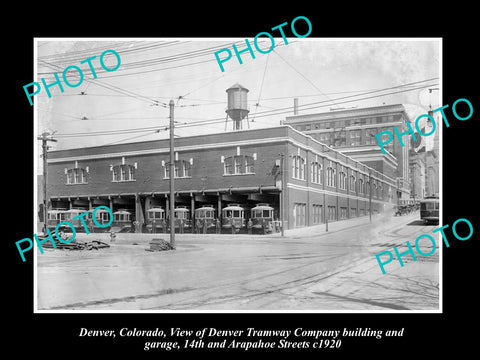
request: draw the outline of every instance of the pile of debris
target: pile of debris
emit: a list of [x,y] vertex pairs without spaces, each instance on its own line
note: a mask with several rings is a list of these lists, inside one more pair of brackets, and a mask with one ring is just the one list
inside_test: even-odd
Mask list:
[[[75,250],[93,250],[93,249],[97,250],[101,248],[107,248],[111,246],[104,242],[96,240],[91,241],[87,242],[78,242],[75,240],[69,243],[64,243],[59,241],[54,237],[55,247],[53,245],[51,241],[48,241],[42,244],[42,248],[46,248],[50,249],[54,248],[60,249]],[[44,240],[47,236],[38,236],[39,241]]]
[[175,250],[175,247],[173,246],[168,242],[162,239],[158,238],[154,238],[149,244],[150,244],[150,249],[144,249],[147,251],[160,251]]

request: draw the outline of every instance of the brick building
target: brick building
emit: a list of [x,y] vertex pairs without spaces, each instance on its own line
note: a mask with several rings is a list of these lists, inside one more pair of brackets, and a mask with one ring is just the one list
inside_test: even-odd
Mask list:
[[399,104],[364,108],[330,111],[331,112],[300,115],[294,109],[294,115],[286,118],[285,123],[323,143],[330,146],[346,155],[367,165],[391,178],[395,178],[398,199],[403,200],[410,198],[409,152],[410,148],[410,140],[405,135],[403,147],[396,138],[385,147],[387,153],[383,154],[377,142],[375,135],[383,131],[392,131],[395,126],[399,132],[407,131],[406,121],[410,121],[403,106]]
[[[376,213],[397,202],[397,178],[383,174],[289,126],[280,126],[275,128],[243,130],[175,139],[175,205],[183,205],[193,214],[195,209],[208,203],[216,208],[216,216],[222,215],[217,211],[232,203],[239,204],[245,208],[245,217],[249,218],[251,208],[260,203],[270,203],[274,208],[274,217],[278,219],[282,210],[286,228],[300,227],[368,215],[370,211]],[[138,231],[145,231],[145,219],[147,210],[158,206],[169,209],[169,139],[151,141],[53,151],[48,156],[47,202],[48,209],[91,209],[101,205],[110,207],[113,212],[123,209],[129,210],[140,224]],[[285,182],[282,186],[279,166],[283,154]],[[284,192],[283,209],[280,209],[280,195],[283,186]]]

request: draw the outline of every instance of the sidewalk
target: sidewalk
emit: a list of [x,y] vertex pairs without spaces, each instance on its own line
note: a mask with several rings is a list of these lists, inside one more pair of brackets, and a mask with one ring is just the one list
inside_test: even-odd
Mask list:
[[[328,233],[326,230],[326,225],[325,223],[317,225],[299,228],[291,229],[286,229],[284,232],[286,237],[295,237],[309,235],[309,236],[313,235],[318,236],[324,235],[348,229],[367,224],[370,222],[369,216],[364,216],[351,219],[329,222],[328,223]],[[389,214],[376,214],[372,216],[372,224],[376,224],[380,221],[384,221],[388,217],[393,216]],[[268,235],[269,237],[274,236],[281,236],[279,232],[275,234]]]

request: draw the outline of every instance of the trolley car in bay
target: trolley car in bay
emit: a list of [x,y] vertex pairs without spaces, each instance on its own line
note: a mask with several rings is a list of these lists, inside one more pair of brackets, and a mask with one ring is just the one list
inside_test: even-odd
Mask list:
[[215,231],[216,227],[215,208],[211,205],[205,205],[201,207],[196,209],[195,210],[195,219],[197,231],[201,230],[207,233],[209,229]]
[[146,227],[148,232],[153,233],[166,232],[166,227],[165,212],[163,208],[159,207],[155,207],[146,211],[147,215],[146,220]]
[[[84,209],[71,209],[64,212],[65,221],[66,221],[70,223],[74,226],[76,232],[85,232],[85,229],[82,223],[80,215],[86,212],[86,210]],[[65,233],[66,232],[72,232],[71,227],[66,225],[64,228]],[[77,219],[73,218],[77,217]]]
[[66,221],[66,209],[52,209],[54,210],[49,210],[47,213],[47,227],[50,231],[54,231],[57,225],[61,222]]
[[98,233],[101,232],[106,232],[110,231],[111,226],[99,227],[96,223],[102,226],[114,222],[111,218],[110,212],[104,208],[99,208],[95,210],[95,220],[94,222],[92,216],[94,209],[89,210],[87,216],[89,225],[88,226],[90,232]]
[[260,203],[251,209],[252,231],[264,233],[268,233],[273,231],[273,214],[274,208],[268,204]]
[[[62,209],[55,209],[53,210],[49,210],[47,214],[47,228],[52,232],[54,231],[58,224],[63,222],[67,222],[73,225],[75,232],[86,232],[82,222],[80,215],[86,212],[84,209],[68,209],[70,210]],[[64,232],[72,232],[72,227],[64,223],[61,227]],[[78,217],[77,220],[73,218]]]
[[110,231],[116,232],[117,233],[128,232],[132,232],[134,231],[132,227],[132,214],[129,210],[121,209],[113,213],[113,220]]
[[[190,231],[192,226],[191,225],[190,210],[185,206],[179,206],[174,209],[174,222],[175,232],[185,232],[186,230]],[[169,218],[167,215],[168,229],[169,231]]]
[[426,223],[437,223],[438,225],[439,219],[439,198],[437,197],[429,197],[431,198],[426,198],[421,201],[420,204],[420,218]]
[[222,228],[225,229],[231,230],[232,226],[239,231],[245,227],[245,209],[238,204],[229,204],[228,206],[222,209]]

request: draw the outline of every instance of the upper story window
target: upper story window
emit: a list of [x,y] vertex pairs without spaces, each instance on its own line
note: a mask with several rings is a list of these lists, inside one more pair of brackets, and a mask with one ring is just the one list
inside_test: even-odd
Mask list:
[[361,177],[358,181],[358,191],[360,194],[364,194],[365,192],[365,188],[364,181]]
[[135,169],[134,165],[126,164],[122,164],[118,165],[112,166],[112,181],[115,182],[131,181],[135,181]]
[[356,177],[353,175],[351,175],[350,178],[350,183],[349,187],[350,191],[354,192],[356,189]]
[[255,160],[253,156],[245,155],[236,155],[228,157],[223,159],[224,167],[224,175],[231,175],[250,174],[254,174],[254,160]]
[[296,179],[305,180],[305,159],[299,155],[294,155],[292,158],[292,177]]
[[84,184],[88,183],[88,176],[89,170],[88,166],[84,168],[78,166],[78,162],[75,162],[75,164],[74,168],[66,169],[68,168],[65,169],[66,179],[66,184]]
[[[175,160],[174,163],[174,178],[190,178],[191,176],[191,165],[192,161],[179,160]],[[164,178],[169,180],[170,176],[170,162],[166,162],[168,163],[163,163],[164,169]]]
[[329,166],[326,170],[326,185],[331,187],[335,187],[336,185],[336,176],[335,178],[336,171],[333,167]]
[[76,169],[68,169],[67,172],[67,184],[86,184],[87,182],[87,173],[86,169],[78,168],[74,168]]
[[323,174],[323,169],[321,164],[316,161],[315,161],[311,163],[311,182],[313,183],[322,184]]
[[377,129],[373,128],[371,128],[365,130],[365,138],[364,142],[366,145],[377,144],[377,141],[375,136],[377,132]]
[[[388,141],[389,137],[388,133],[385,133],[379,136],[379,141],[380,141],[387,144],[383,145],[383,147],[389,151],[392,152],[393,148],[393,141],[386,143]],[[378,129],[375,135],[384,132],[388,131],[393,132],[393,128],[389,127],[384,127]],[[375,139],[375,143],[377,143],[376,136],[372,137]]]
[[343,170],[339,172],[339,189],[346,190],[347,179],[347,175]]
[[341,130],[334,132],[333,137],[334,135],[334,145],[335,147],[340,146],[346,146],[346,131],[344,130]]
[[350,133],[350,144],[351,146],[360,145],[361,143],[361,130],[351,130]]

